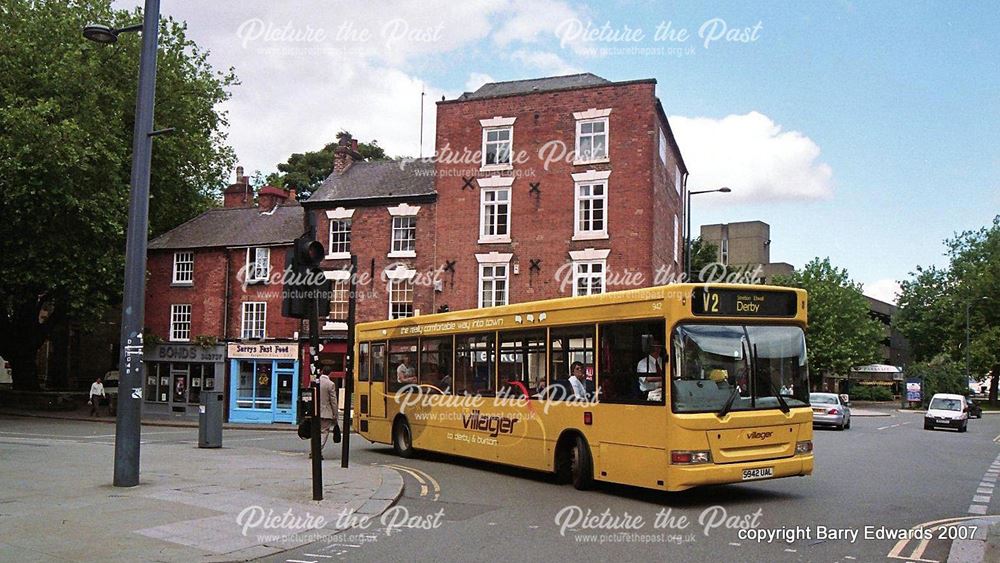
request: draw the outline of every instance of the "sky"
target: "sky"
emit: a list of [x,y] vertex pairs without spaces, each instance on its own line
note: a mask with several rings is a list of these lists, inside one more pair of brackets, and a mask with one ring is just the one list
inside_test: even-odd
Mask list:
[[[293,153],[320,149],[345,128],[362,141],[374,139],[393,156],[420,154],[420,112],[424,111],[422,155],[433,152],[435,104],[443,96],[451,99],[486,82],[590,72],[613,81],[653,78],[690,173],[689,190],[731,187],[731,194],[706,194],[693,197],[692,225],[763,219],[771,226],[771,259],[800,267],[815,257],[829,257],[874,297],[893,302],[897,286],[917,265],[946,265],[944,239],[987,225],[1000,210],[1000,47],[1000,7],[990,2],[639,2],[619,1],[576,3],[557,0],[446,0],[377,2],[233,0],[161,0],[161,13],[187,22],[189,38],[210,52],[209,62],[219,69],[234,67],[241,83],[221,109],[229,112],[229,140],[245,170],[269,173]],[[134,8],[139,0],[115,0],[115,7]]]

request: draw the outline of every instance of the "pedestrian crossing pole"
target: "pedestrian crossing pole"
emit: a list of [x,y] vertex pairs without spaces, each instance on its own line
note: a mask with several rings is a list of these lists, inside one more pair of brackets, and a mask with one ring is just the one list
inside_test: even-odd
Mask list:
[[319,305],[319,295],[314,291],[310,291],[311,296],[309,309],[310,355],[311,388],[313,396],[313,409],[311,425],[312,476],[313,492],[313,500],[319,501],[323,500],[322,458],[321,439],[321,415],[319,378],[320,374],[318,313]]

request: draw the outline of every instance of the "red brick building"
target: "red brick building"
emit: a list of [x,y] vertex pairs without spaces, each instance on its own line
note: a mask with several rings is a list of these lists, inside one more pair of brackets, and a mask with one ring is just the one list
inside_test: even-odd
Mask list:
[[[438,102],[435,162],[358,162],[359,156],[349,143],[337,150],[334,172],[304,205],[314,219],[318,237],[332,254],[324,267],[340,280],[351,253],[358,255],[359,277],[358,321],[535,300],[649,286],[683,270],[683,192],[687,171],[655,89],[655,79],[614,82],[589,74],[488,84],[455,100]],[[333,307],[346,310],[346,300]]]
[[295,400],[300,383],[299,320],[282,317],[281,275],[285,267],[285,255],[293,240],[304,232],[304,213],[292,192],[266,185],[255,194],[238,167],[236,182],[224,191],[224,207],[210,210],[149,242],[145,322],[146,330],[144,410],[150,414],[197,417],[201,391],[223,391],[228,401],[230,421],[295,422]]

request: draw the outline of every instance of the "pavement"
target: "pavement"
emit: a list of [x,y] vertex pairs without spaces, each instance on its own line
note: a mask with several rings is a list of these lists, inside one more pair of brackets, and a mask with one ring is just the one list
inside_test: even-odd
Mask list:
[[404,489],[401,474],[380,465],[356,463],[344,470],[335,458],[324,462],[324,501],[312,501],[311,466],[303,452],[275,451],[251,445],[199,450],[194,442],[154,442],[155,435],[185,432],[144,430],[139,487],[113,488],[114,434],[97,424],[60,426],[41,435],[32,421],[8,418],[0,435],[0,561],[243,561],[275,554],[317,541],[381,514],[396,502]]
[[[58,411],[40,411],[6,406],[0,407],[0,414],[11,416],[77,421],[115,423],[116,417],[104,415],[95,417],[90,415],[90,407],[85,405],[74,410]],[[180,427],[198,427],[198,419],[188,419],[144,416],[141,423],[145,426]],[[274,431],[296,431],[297,427],[291,424],[265,424],[223,423],[223,429],[263,430]]]

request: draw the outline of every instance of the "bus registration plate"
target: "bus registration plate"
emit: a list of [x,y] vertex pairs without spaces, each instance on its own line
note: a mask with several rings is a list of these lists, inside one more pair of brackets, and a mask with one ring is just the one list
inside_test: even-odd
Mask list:
[[773,467],[764,467],[766,468],[747,469],[742,471],[742,480],[753,480],[773,477]]

